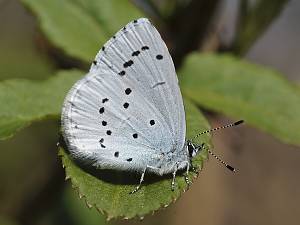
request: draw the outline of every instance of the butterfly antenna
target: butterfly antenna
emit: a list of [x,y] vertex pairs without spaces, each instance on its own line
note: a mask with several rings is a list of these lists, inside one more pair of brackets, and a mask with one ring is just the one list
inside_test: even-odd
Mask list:
[[225,162],[212,152],[211,150],[207,149],[209,153],[210,154],[214,157],[222,164],[228,169],[232,172],[236,172],[236,169],[230,165]]
[[[199,136],[204,134],[213,132],[218,130],[235,126],[242,124],[244,121],[242,120],[240,120],[233,123],[218,127],[214,128],[213,128],[209,130],[204,131],[198,134],[190,140],[192,141]],[[221,159],[210,150],[207,147],[208,152],[216,159],[228,169],[232,172],[236,172],[236,169]]]
[[222,129],[231,127],[239,125],[243,123],[244,121],[245,120],[241,120],[237,121],[233,123],[218,127],[210,129],[211,130],[207,130],[200,133],[193,137],[191,140],[192,141],[198,137],[204,134],[209,133]]

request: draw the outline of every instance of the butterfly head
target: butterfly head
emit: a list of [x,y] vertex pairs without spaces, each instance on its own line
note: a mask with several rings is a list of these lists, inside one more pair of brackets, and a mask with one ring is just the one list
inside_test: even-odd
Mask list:
[[204,145],[204,142],[202,145],[198,146],[197,146],[190,141],[187,141],[186,147],[188,152],[189,157],[191,158],[195,157],[200,150],[203,149]]

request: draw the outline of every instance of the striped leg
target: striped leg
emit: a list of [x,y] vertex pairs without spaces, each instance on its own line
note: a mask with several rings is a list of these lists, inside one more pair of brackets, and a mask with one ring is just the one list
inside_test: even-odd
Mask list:
[[174,171],[173,172],[173,178],[171,184],[171,190],[174,191],[175,187],[175,181],[176,175],[178,168],[178,162],[176,162]]
[[147,165],[143,172],[141,176],[140,181],[138,185],[139,186],[135,186],[137,187],[132,191],[128,194],[133,194],[139,190],[143,181],[144,181],[144,176],[146,172],[147,168]]
[[188,176],[189,174],[190,165],[189,161],[185,161],[185,162],[187,166],[186,173],[184,177],[185,177],[185,180],[188,186],[191,184],[191,183]]
[[144,177],[147,169],[158,170],[160,169],[155,167],[150,166],[146,166],[141,176],[139,184],[138,184],[134,190],[129,193],[129,194],[133,194],[139,190],[143,181],[144,181]]

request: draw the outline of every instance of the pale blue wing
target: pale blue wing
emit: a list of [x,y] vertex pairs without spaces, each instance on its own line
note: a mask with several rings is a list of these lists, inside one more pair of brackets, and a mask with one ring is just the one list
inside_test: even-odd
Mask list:
[[62,121],[64,137],[74,157],[94,159],[100,167],[113,169],[142,171],[146,165],[155,165],[163,156],[165,152],[182,150],[185,142],[185,117],[182,99],[173,63],[167,48],[157,31],[147,19],[139,19],[128,24],[106,43],[97,55],[88,75],[76,83],[67,96],[63,107]]

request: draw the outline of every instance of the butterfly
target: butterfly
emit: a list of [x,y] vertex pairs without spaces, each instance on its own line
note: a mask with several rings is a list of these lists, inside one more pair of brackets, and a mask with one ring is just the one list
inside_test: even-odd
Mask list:
[[108,169],[141,173],[141,178],[139,183],[131,193],[136,192],[140,188],[146,173],[151,173],[161,176],[167,174],[174,174],[170,188],[174,189],[176,173],[180,170],[185,170],[187,175],[192,166],[191,161],[203,147],[203,145],[197,146],[190,141],[186,139],[186,124],[184,106],[173,61],[166,46],[159,33],[147,18],[140,18],[129,23],[119,31],[101,48],[91,66],[89,73],[76,83],[67,94],[63,106],[61,120],[64,140],[72,157],[82,161],[91,162],[92,166],[101,169]]

